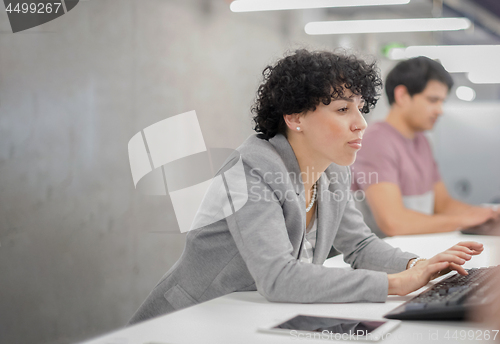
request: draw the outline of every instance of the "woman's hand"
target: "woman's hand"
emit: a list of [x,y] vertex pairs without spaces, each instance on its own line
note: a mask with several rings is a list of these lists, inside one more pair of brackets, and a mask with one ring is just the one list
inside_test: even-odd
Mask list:
[[400,273],[388,275],[389,283],[389,295],[405,295],[418,289],[426,285],[430,280],[448,273],[455,269],[460,275],[468,275],[462,266],[466,261],[470,260],[472,256],[480,254],[483,250],[483,245],[476,242],[469,241],[467,242],[461,242],[447,250],[427,260],[419,261],[415,264],[413,268],[407,270]]

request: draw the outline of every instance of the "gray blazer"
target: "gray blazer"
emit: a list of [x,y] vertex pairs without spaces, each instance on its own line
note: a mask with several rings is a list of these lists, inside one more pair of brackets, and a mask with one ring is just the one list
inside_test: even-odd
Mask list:
[[[188,232],[184,251],[178,261],[162,278],[132,318],[130,324],[178,310],[236,291],[257,291],[270,301],[305,303],[325,303],[367,301],[374,302],[385,302],[388,291],[387,273],[396,273],[405,270],[408,260],[418,256],[393,247],[376,237],[364,223],[361,213],[356,209],[350,196],[350,168],[331,164],[318,180],[318,200],[317,239],[312,264],[298,261],[306,227],[305,196],[299,166],[293,150],[288,141],[283,135],[279,134],[268,141],[251,135],[226,162],[226,166],[241,158],[244,168],[244,176],[249,196],[244,206],[228,217],[201,228]],[[329,268],[322,266],[332,246],[343,254],[344,261],[356,270]]]

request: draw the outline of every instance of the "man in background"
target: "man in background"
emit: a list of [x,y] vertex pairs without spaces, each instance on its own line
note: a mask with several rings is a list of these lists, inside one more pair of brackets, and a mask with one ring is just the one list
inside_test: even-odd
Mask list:
[[490,208],[471,206],[453,199],[449,194],[441,178],[428,141],[424,135],[425,131],[432,129],[437,119],[442,113],[442,105],[453,85],[453,81],[449,73],[437,62],[425,57],[419,57],[399,62],[387,76],[386,85],[386,92],[391,108],[385,121],[368,126],[362,141],[363,148],[359,151],[355,162],[352,166],[353,191],[363,190],[365,197],[356,197],[358,206],[371,230],[381,237],[387,236],[447,232],[480,224],[499,215]]

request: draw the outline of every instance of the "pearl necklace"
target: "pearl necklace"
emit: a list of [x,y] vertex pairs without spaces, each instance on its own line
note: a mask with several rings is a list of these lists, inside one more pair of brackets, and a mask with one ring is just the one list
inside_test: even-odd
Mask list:
[[316,200],[317,196],[317,185],[316,182],[313,186],[313,192],[310,203],[306,209],[306,213],[310,211],[314,204]]

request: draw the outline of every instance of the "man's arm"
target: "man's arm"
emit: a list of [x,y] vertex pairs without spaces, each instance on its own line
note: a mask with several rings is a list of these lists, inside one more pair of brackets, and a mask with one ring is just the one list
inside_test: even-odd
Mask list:
[[468,206],[466,211],[460,210],[463,203],[457,201],[451,202],[440,193],[438,202],[440,210],[447,209],[453,213],[444,212],[432,215],[428,215],[415,211],[409,209],[404,206],[401,193],[399,186],[393,183],[384,182],[371,185],[366,189],[366,198],[375,218],[377,224],[383,232],[389,236],[399,235],[422,234],[454,231],[461,228],[477,225],[482,223],[495,216],[495,212],[488,208],[472,207]]
[[456,200],[451,197],[447,191],[445,184],[441,181],[434,184],[434,194],[435,198],[434,207],[434,214],[440,214],[457,215],[469,211],[473,208],[478,208]]
[[[343,254],[343,260],[355,269],[363,269],[379,271],[383,271],[389,273],[397,273],[406,270],[410,260],[419,256],[408,252],[403,252],[398,248],[394,248],[371,232],[368,226],[364,223],[362,214],[356,207],[352,198],[347,201],[344,210],[338,230],[334,240],[333,246]],[[344,186],[347,188],[350,183]]]

